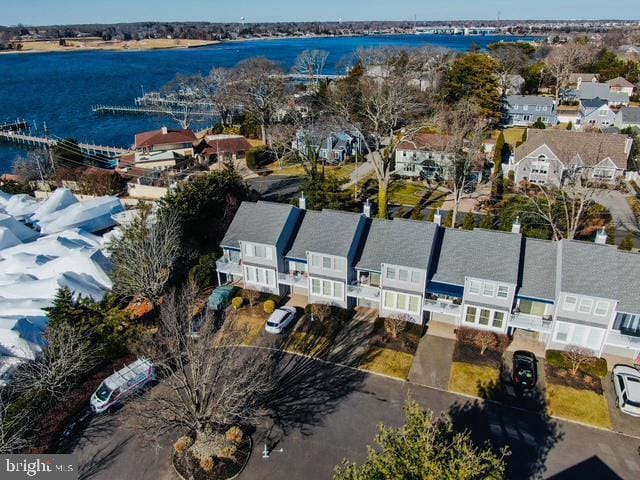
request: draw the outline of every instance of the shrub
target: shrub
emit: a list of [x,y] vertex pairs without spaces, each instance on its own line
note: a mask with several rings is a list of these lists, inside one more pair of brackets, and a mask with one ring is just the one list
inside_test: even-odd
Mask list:
[[385,330],[393,339],[397,339],[400,334],[406,329],[407,325],[407,319],[402,316],[396,316],[384,319],[384,324]]
[[[548,350],[545,354],[545,359],[547,364],[552,367],[565,370],[571,370],[571,363],[564,352],[559,350]],[[607,373],[607,361],[603,358],[593,358],[591,365],[581,365],[579,369],[582,372],[593,376],[604,377]]]
[[234,309],[238,309],[241,308],[244,302],[244,299],[241,297],[234,297],[231,302]]
[[480,354],[483,355],[487,349],[502,352],[508,344],[508,339],[505,335],[496,333],[491,331],[465,327],[460,327],[456,332],[458,341],[464,343],[473,345],[480,349]]
[[273,313],[276,307],[276,305],[274,301],[270,299],[266,301],[265,301],[263,305],[264,313],[269,314]]
[[208,473],[212,472],[215,465],[215,461],[212,457],[206,456],[208,457],[204,457],[200,458],[199,463],[202,470]]
[[260,298],[261,294],[261,292],[254,290],[249,289],[245,289],[242,293],[243,298],[245,298],[249,303],[250,307],[253,307],[255,302]]
[[216,260],[214,254],[208,254],[200,257],[198,264],[191,269],[189,273],[189,280],[195,284],[199,288],[205,288],[212,285],[216,269]]
[[244,434],[240,428],[236,426],[234,426],[228,429],[225,436],[226,436],[227,441],[228,441],[235,444],[240,444],[244,438]]
[[632,251],[634,247],[635,243],[635,237],[633,233],[628,233],[623,239],[619,246],[619,249],[625,251]]
[[310,312],[311,310],[312,315],[324,323],[326,320],[330,318],[332,313],[332,309],[330,305],[324,304],[312,304]]
[[174,448],[177,454],[181,456],[185,454],[188,449],[193,443],[193,441],[191,437],[185,435],[177,439],[174,444]]
[[233,445],[229,446],[227,446],[222,448],[219,453],[219,456],[225,458],[234,458],[237,452],[237,447]]

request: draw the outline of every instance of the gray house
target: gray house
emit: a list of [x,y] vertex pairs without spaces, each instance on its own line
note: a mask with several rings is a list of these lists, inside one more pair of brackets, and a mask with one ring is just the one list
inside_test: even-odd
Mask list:
[[347,285],[355,279],[354,263],[357,255],[360,251],[368,218],[361,214],[331,210],[306,211],[291,245],[285,255],[287,262],[284,272],[279,278],[280,284],[289,285],[291,293],[307,294],[309,303],[326,303],[346,308],[353,306],[355,302],[347,301]]
[[599,98],[595,98],[593,99],[584,99],[580,101],[581,124],[581,129],[590,128],[604,129],[613,126],[616,116],[616,112],[613,111],[609,105],[607,100]]
[[420,177],[429,179],[446,178],[455,157],[452,149],[454,141],[453,137],[447,135],[431,133],[421,133],[411,138],[404,139],[395,150],[395,173],[400,176],[414,178]]
[[223,273],[226,281],[232,282],[241,279],[245,288],[276,294],[281,294],[278,281],[278,272],[284,271],[284,253],[299,220],[300,210],[290,205],[259,201],[258,203],[242,202],[221,243],[223,255],[216,263],[219,284]]
[[363,141],[361,136],[358,132],[352,131],[332,132],[328,133],[319,130],[311,132],[298,131],[293,145],[296,150],[311,150],[320,159],[330,163],[342,163],[348,158],[363,152]]
[[622,107],[616,115],[613,125],[619,129],[632,128],[636,128],[640,129],[640,107]]
[[552,98],[532,95],[508,95],[505,100],[505,126],[532,126],[536,121],[541,120],[546,126],[555,125],[557,122],[555,107],[555,103]]
[[428,271],[432,255],[437,226],[432,223],[399,219],[391,220],[376,220],[371,221],[362,253],[355,266],[356,274],[355,281],[349,286],[348,295],[356,297],[358,305],[373,307],[378,309],[381,317],[400,317],[416,323],[423,323],[423,305]]
[[610,86],[606,83],[594,83],[590,82],[581,84],[577,91],[580,101],[598,98],[606,100],[610,106],[628,106],[629,104],[630,98],[628,93],[616,91],[612,91]]

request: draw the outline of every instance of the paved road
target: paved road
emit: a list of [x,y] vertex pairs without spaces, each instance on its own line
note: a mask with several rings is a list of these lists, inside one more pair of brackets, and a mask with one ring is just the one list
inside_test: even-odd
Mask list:
[[[328,365],[312,360],[286,356],[283,362],[288,362],[281,380],[282,388],[270,399],[271,413],[263,419],[254,436],[254,450],[247,469],[241,474],[242,479],[267,479],[302,480],[329,479],[334,466],[344,458],[362,461],[366,455],[366,445],[371,444],[379,422],[397,426],[403,424],[403,406],[407,398],[415,399],[421,404],[438,412],[449,412],[457,426],[470,430],[477,441],[489,439],[499,445],[508,445],[514,453],[509,460],[509,478],[525,478],[540,477],[557,479],[572,478],[591,479],[640,478],[640,458],[637,452],[640,440],[605,431],[565,422],[556,422],[544,417],[470,399],[447,392]],[[78,454],[82,467],[81,478],[112,479],[144,479],[161,480],[174,478],[169,463],[172,442],[167,438],[146,438],[136,426],[137,420],[129,404],[114,416],[94,419],[69,449]],[[261,452],[266,439],[272,451],[269,459],[262,459]]]

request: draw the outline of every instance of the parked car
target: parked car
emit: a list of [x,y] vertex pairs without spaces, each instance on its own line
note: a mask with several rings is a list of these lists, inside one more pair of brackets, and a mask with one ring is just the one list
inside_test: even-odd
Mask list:
[[153,364],[149,359],[141,358],[132,363],[115,372],[103,381],[91,398],[90,405],[93,412],[100,413],[112,411],[114,407],[122,404],[125,399],[135,392],[140,390],[143,386],[156,379],[155,368]]
[[512,372],[514,384],[523,389],[530,389],[536,386],[537,378],[537,360],[535,355],[531,352],[520,350],[513,353],[513,368]]
[[611,378],[614,386],[616,397],[616,406],[623,412],[633,416],[640,416],[640,371],[633,367],[625,365],[616,365],[613,369]]
[[279,334],[285,331],[288,326],[294,321],[297,313],[296,309],[293,307],[284,306],[277,309],[273,312],[267,321],[265,328],[266,332],[275,334]]

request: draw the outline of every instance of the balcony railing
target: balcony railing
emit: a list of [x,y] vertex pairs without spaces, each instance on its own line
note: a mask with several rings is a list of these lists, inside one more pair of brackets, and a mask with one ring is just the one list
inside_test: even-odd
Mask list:
[[380,289],[381,288],[359,283],[353,283],[355,284],[348,285],[347,294],[349,297],[353,297],[363,299],[375,301],[380,301]]
[[423,303],[423,309],[432,313],[445,314],[445,315],[460,316],[462,309],[461,305],[459,305],[447,300],[439,300],[425,299]]
[[227,258],[223,257],[216,261],[216,267],[218,272],[232,275],[237,276],[243,276],[242,267],[239,262],[234,262]]
[[282,273],[278,273],[278,281],[280,284],[289,285],[291,286],[308,288],[308,277],[306,273],[304,274]]
[[545,333],[550,333],[552,329],[552,319],[549,317],[544,317],[533,315],[517,312],[511,314],[508,323],[508,327],[519,328],[525,330],[540,332]]
[[607,334],[605,341],[605,343],[613,346],[625,348],[629,348],[640,349],[640,337],[634,336],[626,335],[617,330],[610,330]]

